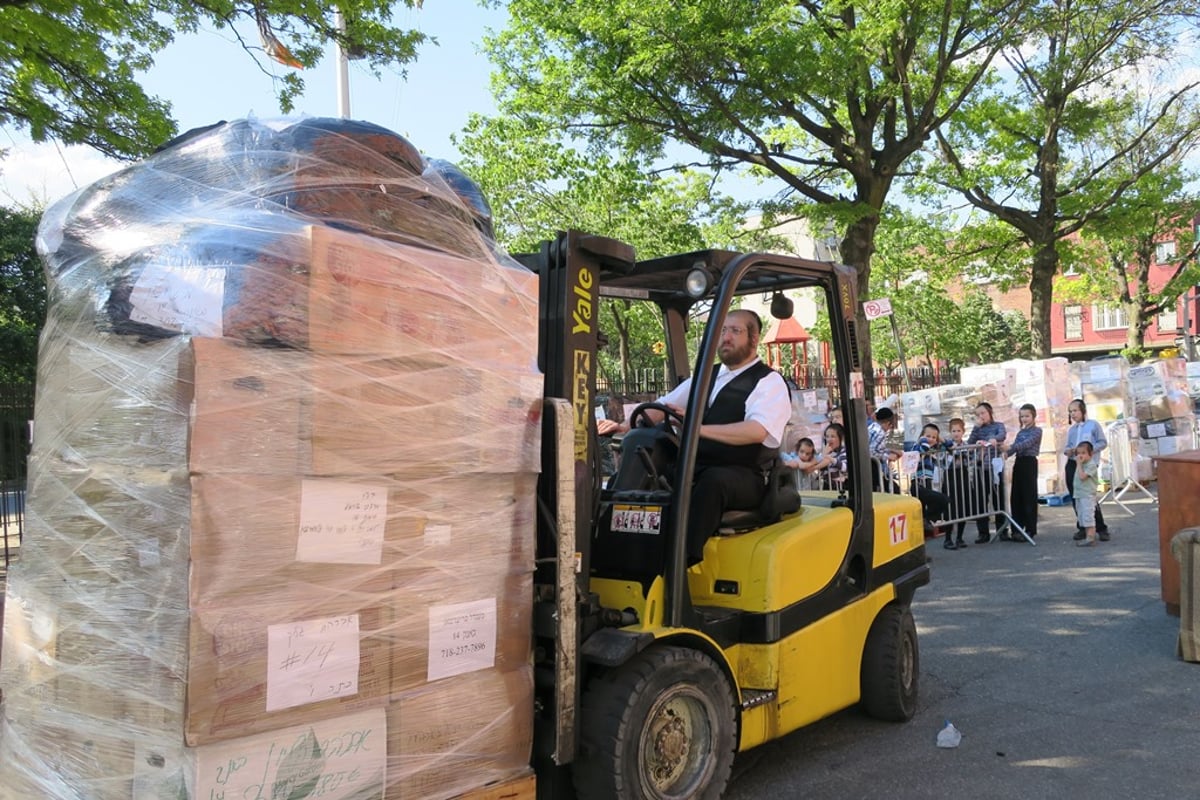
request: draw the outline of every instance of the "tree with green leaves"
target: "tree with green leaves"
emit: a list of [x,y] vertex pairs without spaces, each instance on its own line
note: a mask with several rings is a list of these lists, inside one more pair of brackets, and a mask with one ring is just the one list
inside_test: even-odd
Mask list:
[[46,285],[41,263],[34,246],[34,239],[41,212],[29,210],[12,210],[0,207],[0,383],[33,383],[36,375],[38,337],[46,314]]
[[[920,216],[891,208],[881,226],[872,285],[873,297],[887,297],[891,302],[906,359],[923,361],[932,368],[940,361],[958,366],[974,363],[987,363],[1029,355],[1028,322],[1018,313],[996,311],[990,298],[972,282],[963,280],[960,265],[951,257],[948,247],[953,240],[949,219],[937,214]],[[890,319],[875,320],[870,327],[879,356],[876,361],[892,369],[900,364]]]
[[[997,73],[987,90],[974,96],[938,135],[942,168],[927,163],[921,174],[951,188],[991,219],[958,238],[964,253],[990,259],[989,271],[1003,274],[1006,264],[1020,263],[1031,292],[1031,319],[1034,355],[1050,356],[1050,316],[1054,279],[1070,250],[1064,244],[1112,210],[1125,192],[1169,162],[1200,134],[1199,83],[1177,70],[1187,28],[1196,21],[1194,0],[1132,0],[1114,5],[1104,0],[1041,0],[1028,21],[1031,30],[1021,47],[1004,51],[1005,71]],[[1136,151],[1145,156],[1135,162],[1127,157]]]
[[[1200,198],[1187,194],[1186,187],[1192,178],[1177,164],[1172,168],[1165,168],[1140,180],[1102,217],[1085,228],[1076,247],[1082,253],[1078,260],[1095,266],[1068,278],[1060,278],[1055,285],[1056,297],[1061,301],[1094,301],[1111,302],[1114,297],[1125,312],[1127,323],[1126,351],[1137,353],[1145,351],[1145,333],[1157,315],[1177,308],[1179,298],[1200,281],[1200,266],[1197,262],[1198,248],[1194,225],[1200,211]],[[1152,269],[1159,264],[1167,267],[1167,273],[1155,276]]]
[[791,0],[709,2],[705,0],[620,0],[608,4],[563,3],[552,0],[510,0],[510,26],[486,45],[499,69],[502,112],[561,125],[594,141],[661,159],[686,145],[713,171],[750,167],[772,182],[780,196],[768,210],[836,219],[845,231],[840,255],[859,272],[859,292],[866,296],[878,217],[903,164],[958,107],[987,72],[992,58],[1016,33],[1027,0],[916,0],[904,3],[796,3]]
[[[384,67],[412,62],[424,34],[392,28],[389,23],[394,0],[340,0],[336,5],[297,0],[205,0],[198,2],[104,2],[100,0],[0,0],[0,124],[27,130],[34,141],[56,140],[66,144],[84,144],[117,159],[141,158],[177,132],[168,101],[147,95],[136,78],[178,34],[193,32],[206,25],[233,33],[256,64],[263,55],[293,67],[313,66],[322,58],[326,43],[337,42],[377,74]],[[276,80],[281,111],[288,113],[305,86],[301,75],[293,71]],[[400,0],[409,7],[420,6],[420,0]],[[344,25],[339,25],[334,12],[340,7]]]
[[[780,244],[764,230],[749,230],[740,226],[748,207],[720,193],[708,177],[695,172],[659,174],[645,159],[615,157],[612,152],[575,141],[558,126],[539,120],[508,116],[491,118],[475,115],[456,142],[462,155],[460,166],[479,184],[492,209],[498,241],[512,252],[531,252],[560,230],[575,229],[619,239],[633,245],[640,259],[709,248],[762,249]],[[651,304],[618,298],[603,298],[600,307],[601,328],[610,343],[599,354],[601,372],[613,383],[628,386],[636,373],[665,368],[665,357],[655,351],[655,343],[663,341],[663,320]]]

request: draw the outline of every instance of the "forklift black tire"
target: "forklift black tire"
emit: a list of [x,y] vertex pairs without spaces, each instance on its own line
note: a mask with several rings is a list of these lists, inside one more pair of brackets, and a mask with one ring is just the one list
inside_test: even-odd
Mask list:
[[869,715],[880,720],[901,722],[910,720],[916,712],[919,678],[919,653],[916,629],[910,609],[907,605],[891,604],[882,609],[873,623],[866,640],[860,674],[862,706]]
[[662,646],[649,648],[627,663],[594,678],[584,692],[581,708],[581,753],[572,766],[578,800],[683,800],[692,798],[719,800],[728,781],[736,748],[736,714],[734,692],[721,668],[706,654],[686,647]]

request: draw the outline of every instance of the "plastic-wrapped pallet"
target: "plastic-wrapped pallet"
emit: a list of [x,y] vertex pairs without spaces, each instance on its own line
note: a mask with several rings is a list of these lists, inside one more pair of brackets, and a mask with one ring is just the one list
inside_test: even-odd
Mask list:
[[938,425],[942,437],[949,439],[949,420],[961,417],[969,428],[973,423],[975,407],[982,398],[979,387],[962,384],[948,384],[918,391],[901,393],[899,406],[902,418],[903,441],[906,446],[912,446],[920,439],[923,426],[930,423]]
[[1084,400],[1088,409],[1088,417],[1104,424],[1134,416],[1128,390],[1128,377],[1130,366],[1126,359],[1120,356],[1097,359],[1092,361],[1071,363],[1072,374],[1078,387],[1076,395]]
[[797,442],[802,438],[811,438],[818,453],[822,448],[824,431],[830,422],[828,417],[830,406],[828,389],[818,388],[793,391],[791,399],[792,409],[786,439],[787,449],[794,450]]
[[499,251],[489,236],[487,205],[454,172],[428,164],[408,141],[377,126],[342,120],[224,123],[180,139],[150,159],[75,193],[47,211],[38,235],[53,298],[42,340],[23,557],[9,572],[1,673],[0,798],[85,797],[94,800],[216,797],[443,798],[525,773],[529,758],[533,704],[530,653],[535,485],[539,468],[542,377],[537,369],[537,278]]
[[[1017,392],[1017,371],[1010,365],[988,364],[964,367],[960,372],[960,379],[963,383],[976,387],[979,402],[988,402],[992,407],[995,421],[1003,423],[1006,429],[1008,442],[1012,441],[1018,427],[1016,411],[1013,399]],[[965,417],[968,433],[974,426],[974,407],[969,416]]]
[[1191,361],[1186,362],[1185,371],[1188,389],[1188,393],[1191,399],[1194,412],[1200,408],[1200,361]]
[[1181,359],[1165,359],[1145,363],[1130,367],[1128,376],[1130,396],[1138,426],[1137,435],[1132,441],[1136,451],[1153,464],[1152,458],[1162,455],[1168,455],[1195,448],[1195,418],[1189,393],[1186,362]]

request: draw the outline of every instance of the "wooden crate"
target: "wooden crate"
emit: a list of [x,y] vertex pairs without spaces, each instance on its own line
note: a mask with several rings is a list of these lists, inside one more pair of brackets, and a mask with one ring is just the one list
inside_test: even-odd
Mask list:
[[527,775],[504,782],[483,787],[458,796],[455,800],[534,800],[536,791],[536,782],[535,777],[532,773]]

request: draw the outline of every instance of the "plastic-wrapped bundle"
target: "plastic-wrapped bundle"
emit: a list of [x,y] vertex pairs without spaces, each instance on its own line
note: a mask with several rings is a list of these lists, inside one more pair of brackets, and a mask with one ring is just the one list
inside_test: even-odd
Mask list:
[[[0,798],[194,798],[238,795],[439,798],[521,773],[528,762],[532,713],[530,615],[536,473],[540,465],[541,374],[537,371],[537,278],[501,253],[480,226],[479,203],[446,182],[406,139],[367,123],[321,120],[222,123],[181,137],[148,159],[78,192],[48,210],[38,234],[52,297],[40,350],[34,442],[22,556],[9,575],[1,676]],[[464,711],[463,688],[478,702]]]

